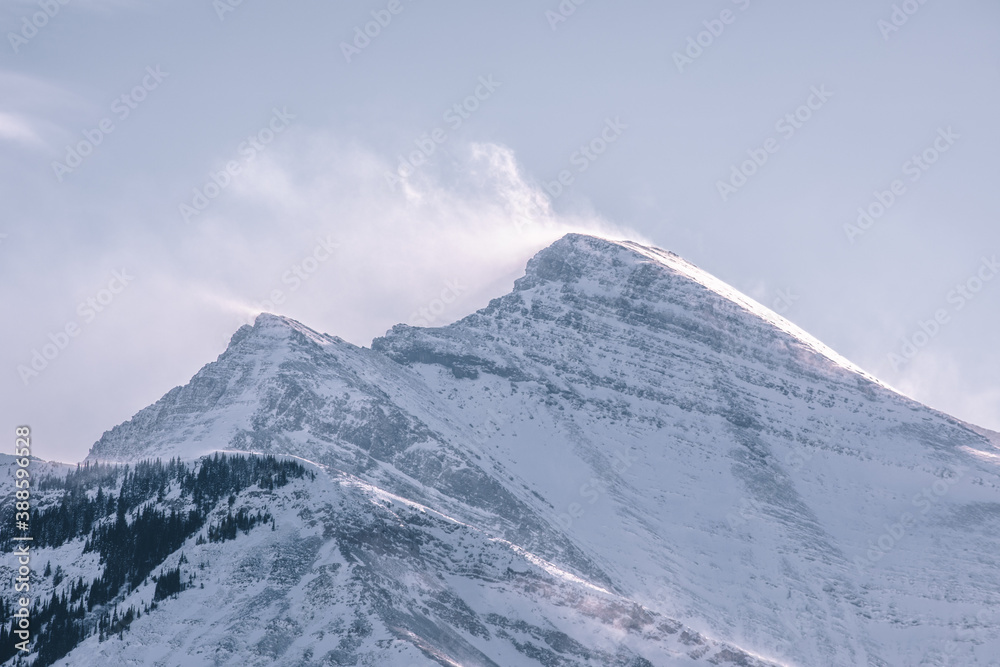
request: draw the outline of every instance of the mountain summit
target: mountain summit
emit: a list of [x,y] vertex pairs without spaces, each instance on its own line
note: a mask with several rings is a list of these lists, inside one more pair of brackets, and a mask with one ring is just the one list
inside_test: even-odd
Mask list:
[[[842,665],[993,664],[1000,653],[1000,450],[987,433],[896,393],[794,325],[672,253],[635,243],[570,234],[535,255],[512,291],[458,322],[437,329],[397,325],[366,349],[267,313],[237,331],[219,359],[96,442],[88,460],[127,462],[228,450],[299,457],[322,471],[323,490],[296,481],[313,507],[328,507],[325,531],[306,527],[316,510],[288,495],[287,522],[306,522],[298,533],[283,536],[301,546],[295,568],[303,591],[322,574],[332,582],[323,595],[349,590],[378,626],[325,663],[317,633],[338,630],[304,622],[300,593],[280,593],[273,622],[292,622],[281,664],[478,665]],[[101,650],[122,660],[169,639],[136,633],[133,643]],[[234,637],[230,664],[254,658],[255,644]],[[337,544],[344,559],[334,569],[323,544]],[[365,532],[374,522],[387,531],[382,545]]]

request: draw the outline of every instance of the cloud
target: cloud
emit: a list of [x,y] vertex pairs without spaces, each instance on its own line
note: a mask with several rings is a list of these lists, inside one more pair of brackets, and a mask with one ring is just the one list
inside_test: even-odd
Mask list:
[[42,150],[68,138],[77,119],[93,112],[94,106],[82,98],[58,86],[36,77],[0,70],[0,141],[16,142],[30,148]]
[[[224,196],[191,222],[192,232],[185,249],[201,265],[218,260],[224,280],[195,288],[202,298],[246,316],[265,310],[277,311],[364,345],[398,321],[428,321],[419,309],[434,301],[449,283],[463,286],[449,310],[436,315],[432,324],[444,324],[486,305],[489,299],[508,291],[532,254],[571,230],[617,237],[638,237],[590,214],[562,215],[555,213],[546,194],[526,178],[510,148],[486,142],[451,146],[452,154],[417,168],[393,186],[388,182],[399,175],[393,162],[360,146],[325,135],[293,134],[285,145],[268,150],[236,177]],[[318,262],[309,259],[317,245],[326,238],[339,245],[332,258]],[[280,292],[281,304],[270,296]]]
[[0,140],[11,141],[32,145],[38,145],[42,144],[42,140],[31,126],[27,120],[16,114],[6,113],[0,112]]

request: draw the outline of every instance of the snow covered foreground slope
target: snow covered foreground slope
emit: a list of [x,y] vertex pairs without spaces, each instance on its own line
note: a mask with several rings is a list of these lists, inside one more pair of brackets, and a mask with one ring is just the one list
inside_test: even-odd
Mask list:
[[[771,665],[732,647],[710,640],[623,597],[590,584],[506,542],[419,505],[382,492],[349,475],[320,473],[315,480],[298,480],[276,491],[249,490],[239,495],[232,509],[271,512],[277,529],[255,529],[228,542],[198,544],[193,538],[163,563],[164,571],[178,566],[190,587],[133,622],[121,637],[90,637],[56,665],[79,667],[111,665],[181,665],[191,667],[222,665],[327,665],[496,667],[510,665],[577,665],[591,667],[649,667],[653,665]],[[62,567],[70,579],[93,568],[94,555],[80,554],[78,542],[43,555]],[[117,608],[142,607],[153,598],[151,581],[127,596]]]
[[[578,594],[599,589],[652,615],[786,665],[1000,665],[1000,450],[983,432],[893,392],[781,318],[670,253],[634,244],[570,234],[535,256],[512,292],[453,325],[428,330],[399,325],[366,350],[270,314],[239,330],[220,359],[94,444],[89,459],[127,461],[228,449],[300,456],[357,482],[357,495],[393,494],[398,503],[417,503],[473,530],[472,553],[499,544],[571,576],[551,575]],[[481,620],[494,613],[605,646],[610,640],[657,665],[681,664],[668,637],[622,635],[614,622],[587,625],[578,604],[562,602],[550,585],[487,584],[463,575],[446,613],[426,613],[428,632],[457,633],[498,665],[616,664],[557,651],[556,656],[490,653],[512,643],[477,644],[461,619],[476,618],[496,637],[498,629]],[[396,577],[418,579],[442,565],[418,548],[372,567],[389,591]],[[412,630],[415,652],[387,665],[425,664],[482,664]],[[358,521],[377,520],[380,505],[355,500]],[[292,636],[314,636],[298,611],[290,616]],[[407,597],[390,598],[383,608],[409,614]],[[712,659],[723,650],[689,647],[695,658]],[[314,506],[308,494],[335,492],[312,489],[296,507],[298,515]],[[559,613],[574,611],[573,633],[562,629]],[[305,589],[288,598],[309,605]],[[485,610],[505,604],[510,614]]]

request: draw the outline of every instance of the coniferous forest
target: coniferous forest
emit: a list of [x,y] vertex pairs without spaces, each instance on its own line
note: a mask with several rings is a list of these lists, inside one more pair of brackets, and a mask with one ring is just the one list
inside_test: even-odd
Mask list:
[[[32,652],[36,657],[34,667],[52,665],[86,638],[96,634],[101,641],[110,636],[123,636],[132,621],[155,608],[159,601],[181,594],[187,585],[178,567],[162,568],[165,559],[198,533],[198,543],[232,540],[261,524],[274,523],[271,514],[232,508],[238,494],[252,487],[268,492],[286,485],[289,480],[315,476],[297,462],[262,456],[216,454],[188,464],[177,459],[145,461],[132,465],[84,464],[62,476],[49,476],[38,481],[34,492],[41,505],[32,511],[30,526],[35,548],[60,546],[74,540],[83,540],[83,552],[98,554],[102,573],[91,580],[66,581],[61,567],[34,563],[32,590],[47,577],[54,592],[45,599],[35,598],[31,611]],[[0,597],[0,664],[18,655],[10,621],[13,610],[12,601]],[[133,605],[121,610],[118,603],[148,580],[156,583],[152,597],[140,610]],[[13,550],[10,516],[0,517],[0,549]],[[209,517],[224,501],[228,506],[225,516],[214,522]],[[182,552],[179,564],[187,562]]]

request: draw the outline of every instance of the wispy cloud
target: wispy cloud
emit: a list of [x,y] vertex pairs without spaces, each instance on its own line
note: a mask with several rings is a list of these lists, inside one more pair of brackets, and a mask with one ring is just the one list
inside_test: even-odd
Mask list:
[[27,120],[16,114],[6,113],[0,112],[0,140],[17,142],[32,145],[41,145],[43,142]]
[[0,70],[0,140],[16,142],[37,149],[42,149],[53,146],[70,135],[76,119],[94,110],[93,105],[79,96],[41,78],[8,71]]
[[[332,137],[299,135],[255,162],[230,185],[231,194],[194,226],[186,247],[198,264],[221,261],[228,276],[212,300],[248,314],[269,307],[364,344],[440,292],[443,281],[456,279],[469,287],[454,310],[455,318],[485,305],[489,299],[507,291],[531,255],[567,232],[579,231],[619,237],[638,236],[591,215],[557,215],[545,193],[526,178],[509,147],[481,142],[452,147],[451,159],[424,168],[405,178],[402,188],[388,188],[383,175],[395,166],[389,159]],[[310,283],[281,304],[269,302],[268,295],[275,290],[287,292],[295,278],[285,276],[296,261],[308,255],[317,238],[334,238],[341,248],[337,256],[306,278]],[[267,243],[271,249],[262,261],[259,243]],[[214,255],[225,246],[225,258]]]

